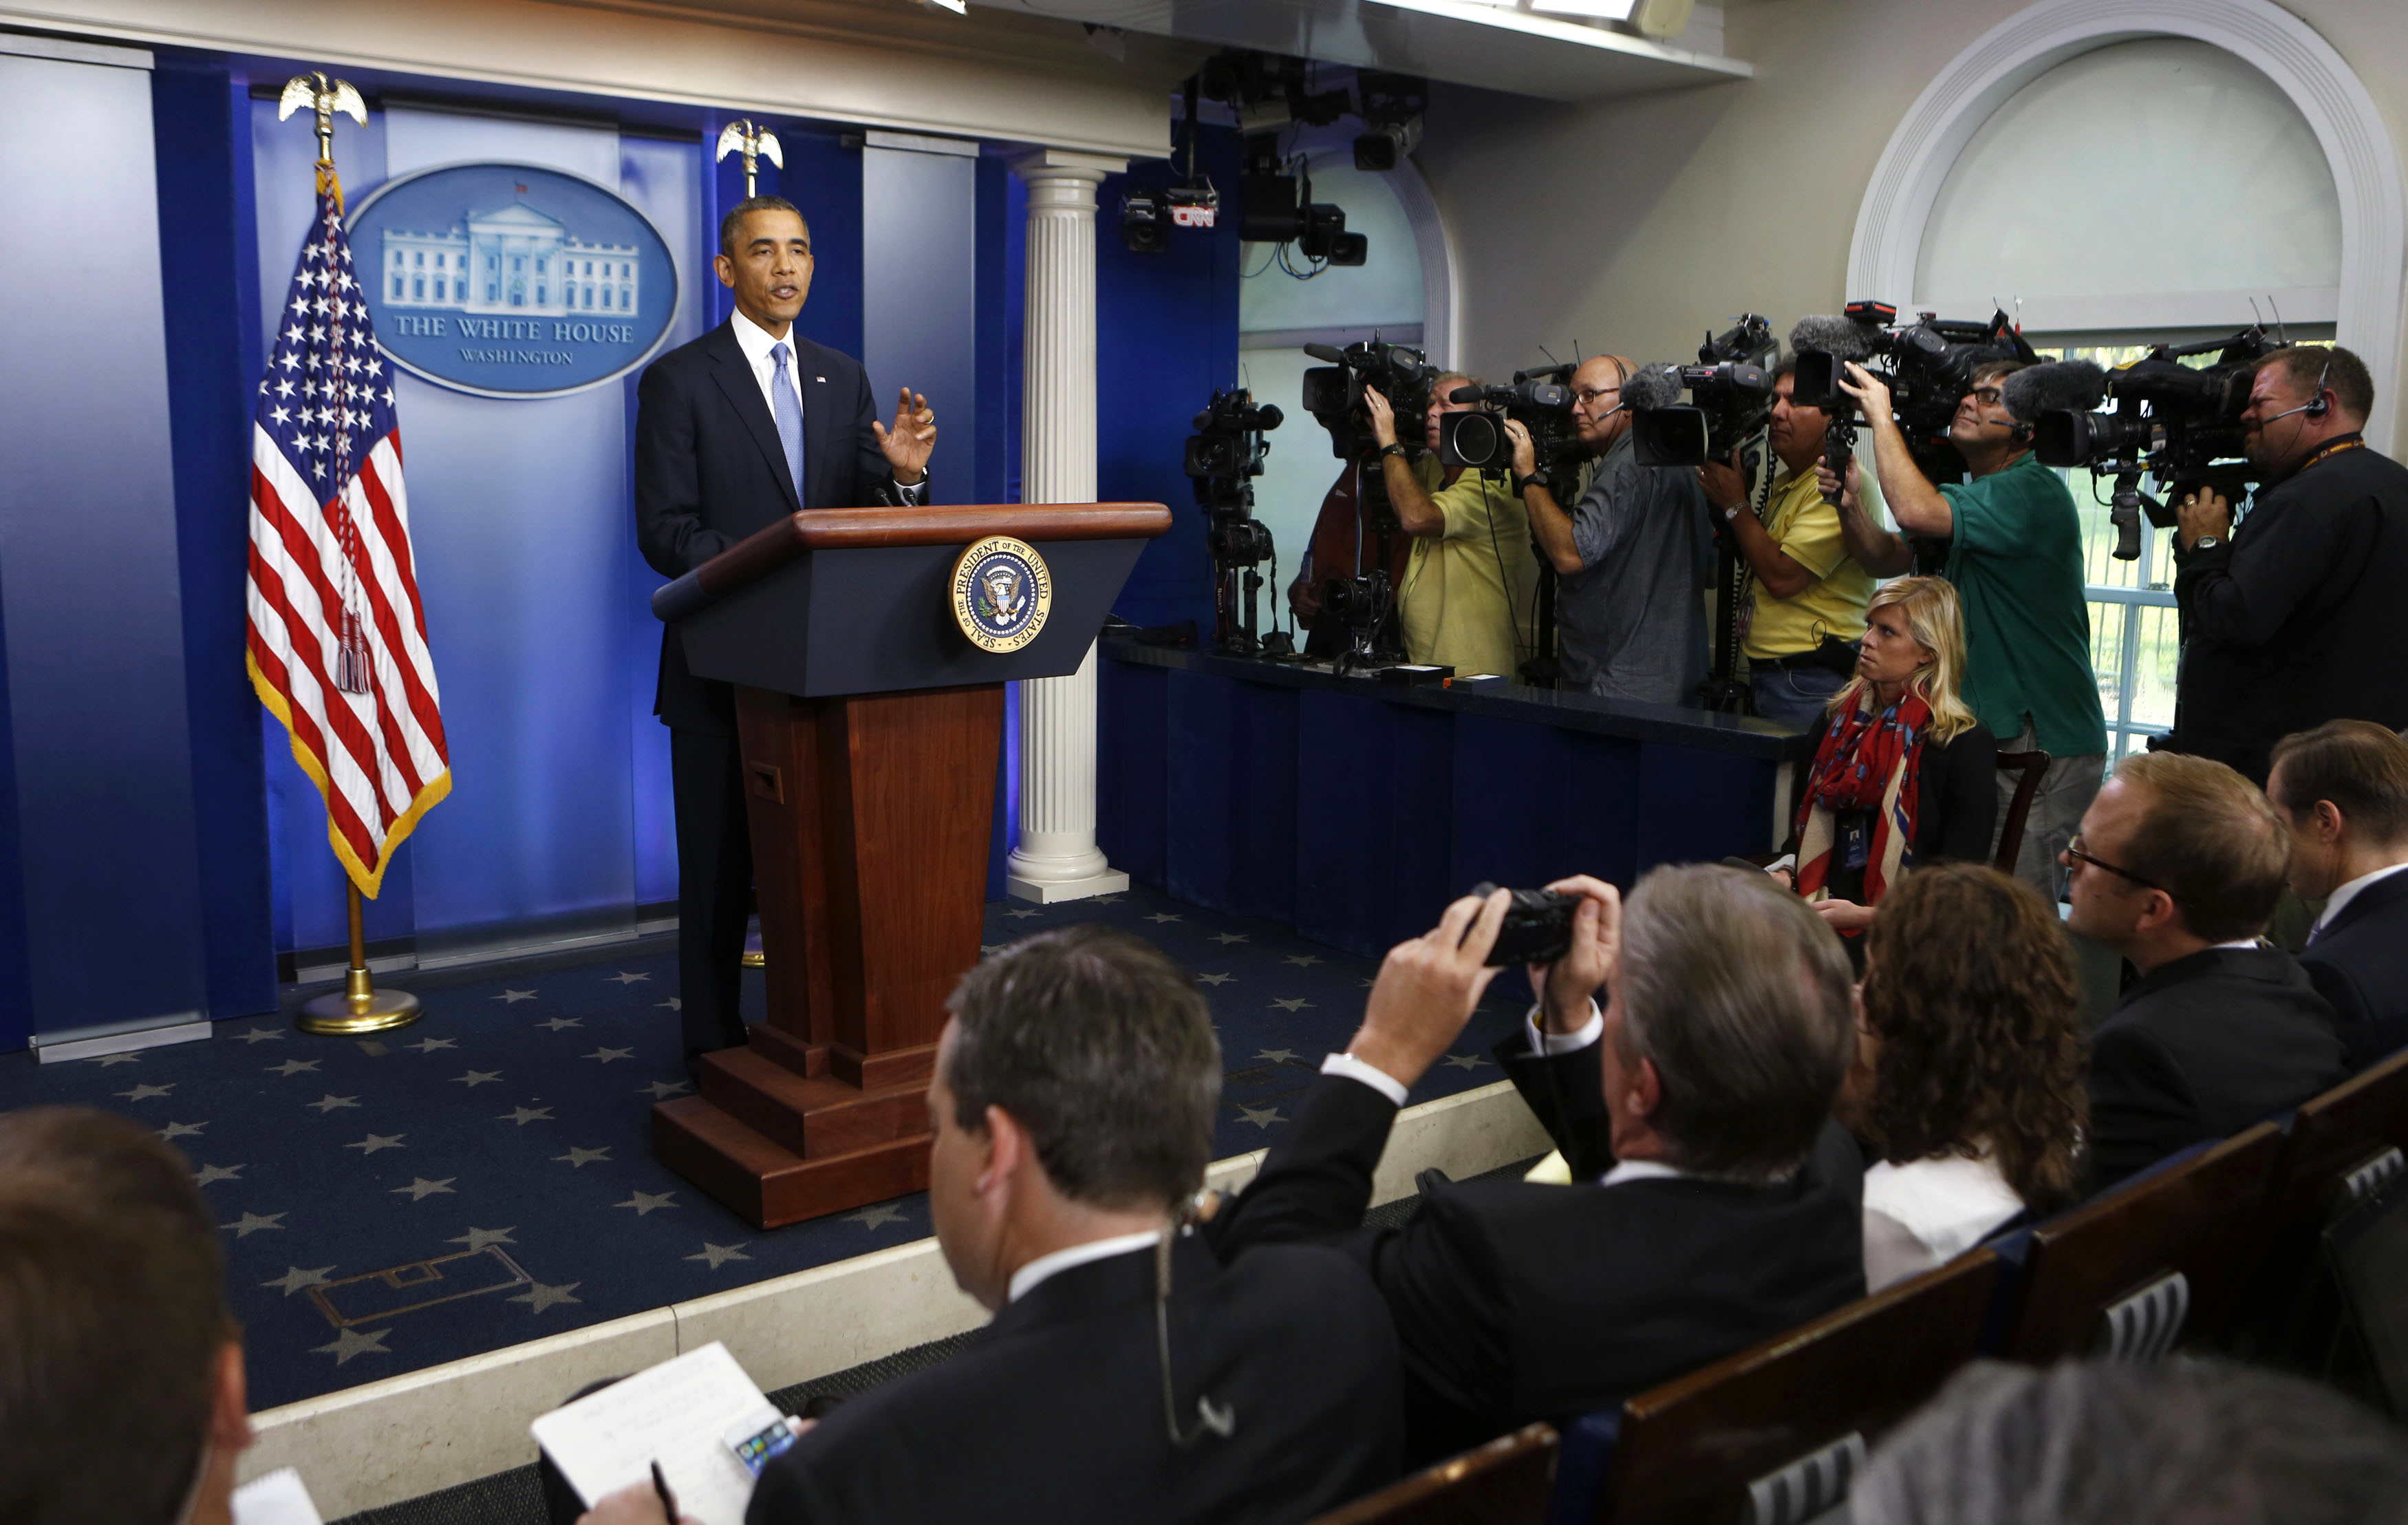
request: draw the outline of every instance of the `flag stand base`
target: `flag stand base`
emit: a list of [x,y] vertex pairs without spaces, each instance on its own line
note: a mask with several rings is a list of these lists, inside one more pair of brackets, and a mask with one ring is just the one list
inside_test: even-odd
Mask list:
[[300,1031],[321,1035],[351,1035],[393,1029],[413,1024],[423,1014],[418,997],[404,991],[375,989],[366,960],[361,892],[355,884],[347,884],[350,958],[344,992],[324,994],[307,1002],[294,1024]]

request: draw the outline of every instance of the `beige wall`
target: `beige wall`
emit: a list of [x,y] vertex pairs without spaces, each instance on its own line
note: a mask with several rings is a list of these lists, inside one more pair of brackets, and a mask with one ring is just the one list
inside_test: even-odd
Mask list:
[[[1449,226],[1460,266],[1465,361],[1491,374],[1544,362],[1541,342],[1567,357],[1573,339],[1588,353],[1610,346],[1642,359],[1688,358],[1706,328],[1749,308],[1768,314],[1783,334],[1799,315],[1832,311],[1852,294],[1842,289],[1858,206],[1881,151],[1917,94],[1965,46],[2018,7],[1967,0],[1759,0],[1729,8],[1727,50],[1756,65],[1755,79],[1570,107],[1452,88],[1438,93],[1418,159]],[[2344,56],[2375,99],[2403,161],[2408,161],[2408,32],[2400,0],[2299,0],[2289,6]],[[2377,404],[2408,420],[2398,396]]]

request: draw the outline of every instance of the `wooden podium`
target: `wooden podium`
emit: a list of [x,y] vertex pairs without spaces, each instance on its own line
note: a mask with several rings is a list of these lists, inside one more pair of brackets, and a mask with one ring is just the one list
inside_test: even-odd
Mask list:
[[[653,1148],[672,1169],[764,1230],[925,1188],[930,1138],[924,1098],[952,986],[979,957],[1005,681],[1068,676],[1078,669],[1146,540],[1169,528],[1170,511],[1156,503],[807,511],[769,526],[655,593],[654,612],[679,625],[691,670],[735,685],[767,985],[767,1013],[745,1045],[704,1057],[698,1093],[653,1107]],[[997,534],[1030,543],[1051,573],[1052,607],[1037,637],[1014,652],[987,652],[960,632],[953,612],[951,576],[964,548]]]

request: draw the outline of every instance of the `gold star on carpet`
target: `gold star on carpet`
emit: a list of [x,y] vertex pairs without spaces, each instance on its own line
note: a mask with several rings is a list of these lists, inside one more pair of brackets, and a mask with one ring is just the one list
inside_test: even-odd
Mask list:
[[338,1368],[353,1357],[368,1353],[392,1354],[381,1343],[390,1329],[365,1332],[349,1329],[339,1331],[336,1342],[311,1348],[312,1353],[326,1353],[335,1355]]
[[705,1242],[702,1253],[682,1258],[688,1260],[708,1260],[707,1269],[715,1271],[724,1263],[730,1260],[749,1260],[750,1257],[735,1246],[722,1246]]
[[246,1167],[242,1164],[223,1168],[213,1164],[204,1164],[194,1176],[195,1187],[205,1187],[222,1180],[238,1180],[240,1171]]
[[381,1136],[371,1133],[362,1140],[348,1144],[343,1147],[360,1149],[365,1157],[384,1149],[403,1147],[402,1141],[405,1135]]
[[1266,1129],[1271,1124],[1284,1120],[1276,1108],[1254,1108],[1240,1107],[1240,1120]]
[[633,1048],[612,1048],[603,1047],[582,1057],[597,1060],[606,1064],[614,1060],[632,1057]]
[[485,1230],[472,1226],[466,1235],[454,1237],[447,1242],[466,1244],[467,1253],[474,1253],[490,1244],[515,1244],[510,1236],[514,1230],[510,1228],[495,1230]]
[[284,1212],[265,1216],[248,1212],[235,1223],[221,1225],[222,1228],[233,1230],[239,1239],[246,1239],[253,1232],[271,1230],[282,1230],[280,1218],[288,1214]]
[[1233,975],[1227,972],[1219,973],[1200,973],[1196,976],[1197,981],[1216,987],[1233,980]]
[[460,1076],[452,1078],[451,1083],[463,1084],[472,1089],[479,1085],[495,1082],[502,1076],[500,1072],[477,1072],[473,1070]]
[[174,1082],[164,1086],[139,1084],[131,1090],[115,1094],[129,1101],[137,1101],[152,1098],[167,1096],[173,1088]]
[[674,1191],[653,1194],[649,1194],[635,1189],[630,1200],[612,1205],[619,1207],[635,1209],[639,1216],[647,1216],[651,1211],[663,1208],[674,1208],[681,1205],[674,1201]]
[[552,1158],[556,1161],[564,1161],[571,1164],[573,1168],[580,1168],[585,1162],[607,1161],[610,1156],[609,1146],[590,1150],[572,1145],[567,1154]]
[[1226,946],[1249,942],[1249,934],[1232,933],[1214,934],[1211,940]]
[[1255,1056],[1256,1059],[1267,1060],[1276,1063],[1284,1063],[1297,1060],[1299,1057],[1297,1051],[1283,1048],[1260,1051]]
[[422,1201],[427,1196],[437,1194],[455,1194],[451,1184],[457,1176],[432,1182],[424,1178],[413,1178],[411,1185],[392,1188],[394,1194],[410,1194],[413,1201]]
[[528,1292],[507,1300],[513,1302],[529,1304],[533,1313],[539,1314],[553,1305],[561,1303],[577,1303],[582,1301],[571,1295],[581,1283],[573,1283],[556,1287],[550,1287],[535,1282]]
[[304,1104],[321,1111],[322,1115],[339,1108],[357,1108],[356,1097],[340,1097],[329,1093],[315,1102]]
[[179,1137],[197,1135],[208,1126],[207,1122],[193,1124],[185,1124],[170,1120],[161,1131],[162,1140],[170,1141]]
[[1271,1006],[1286,1012],[1293,1013],[1305,1009],[1312,1009],[1314,1004],[1303,998],[1275,998],[1270,1001]]
[[523,1127],[529,1122],[540,1120],[552,1120],[550,1108],[530,1108],[522,1106],[510,1114],[499,1115],[496,1119],[510,1121]]
[[287,1077],[299,1073],[313,1072],[318,1069],[320,1061],[315,1059],[291,1059],[279,1066],[266,1067],[266,1072]]
[[280,1288],[288,1298],[297,1290],[327,1284],[327,1274],[336,1267],[329,1266],[307,1270],[296,1267],[289,1267],[286,1275],[260,1284],[263,1288]]
[[860,1224],[866,1229],[874,1230],[887,1223],[906,1221],[900,1209],[891,1204],[877,1204],[847,1216],[845,1220]]

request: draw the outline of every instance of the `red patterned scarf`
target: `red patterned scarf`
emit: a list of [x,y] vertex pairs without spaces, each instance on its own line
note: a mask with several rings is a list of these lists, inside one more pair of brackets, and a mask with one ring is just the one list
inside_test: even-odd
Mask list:
[[1871,905],[1913,861],[1913,845],[1919,800],[1918,780],[1921,747],[1930,722],[1930,706],[1911,690],[1887,710],[1873,712],[1870,686],[1860,690],[1856,703],[1833,719],[1811,765],[1798,816],[1799,856],[1795,885],[1809,902],[1828,897],[1839,813],[1865,812],[1871,817],[1865,872],[1865,902]]

